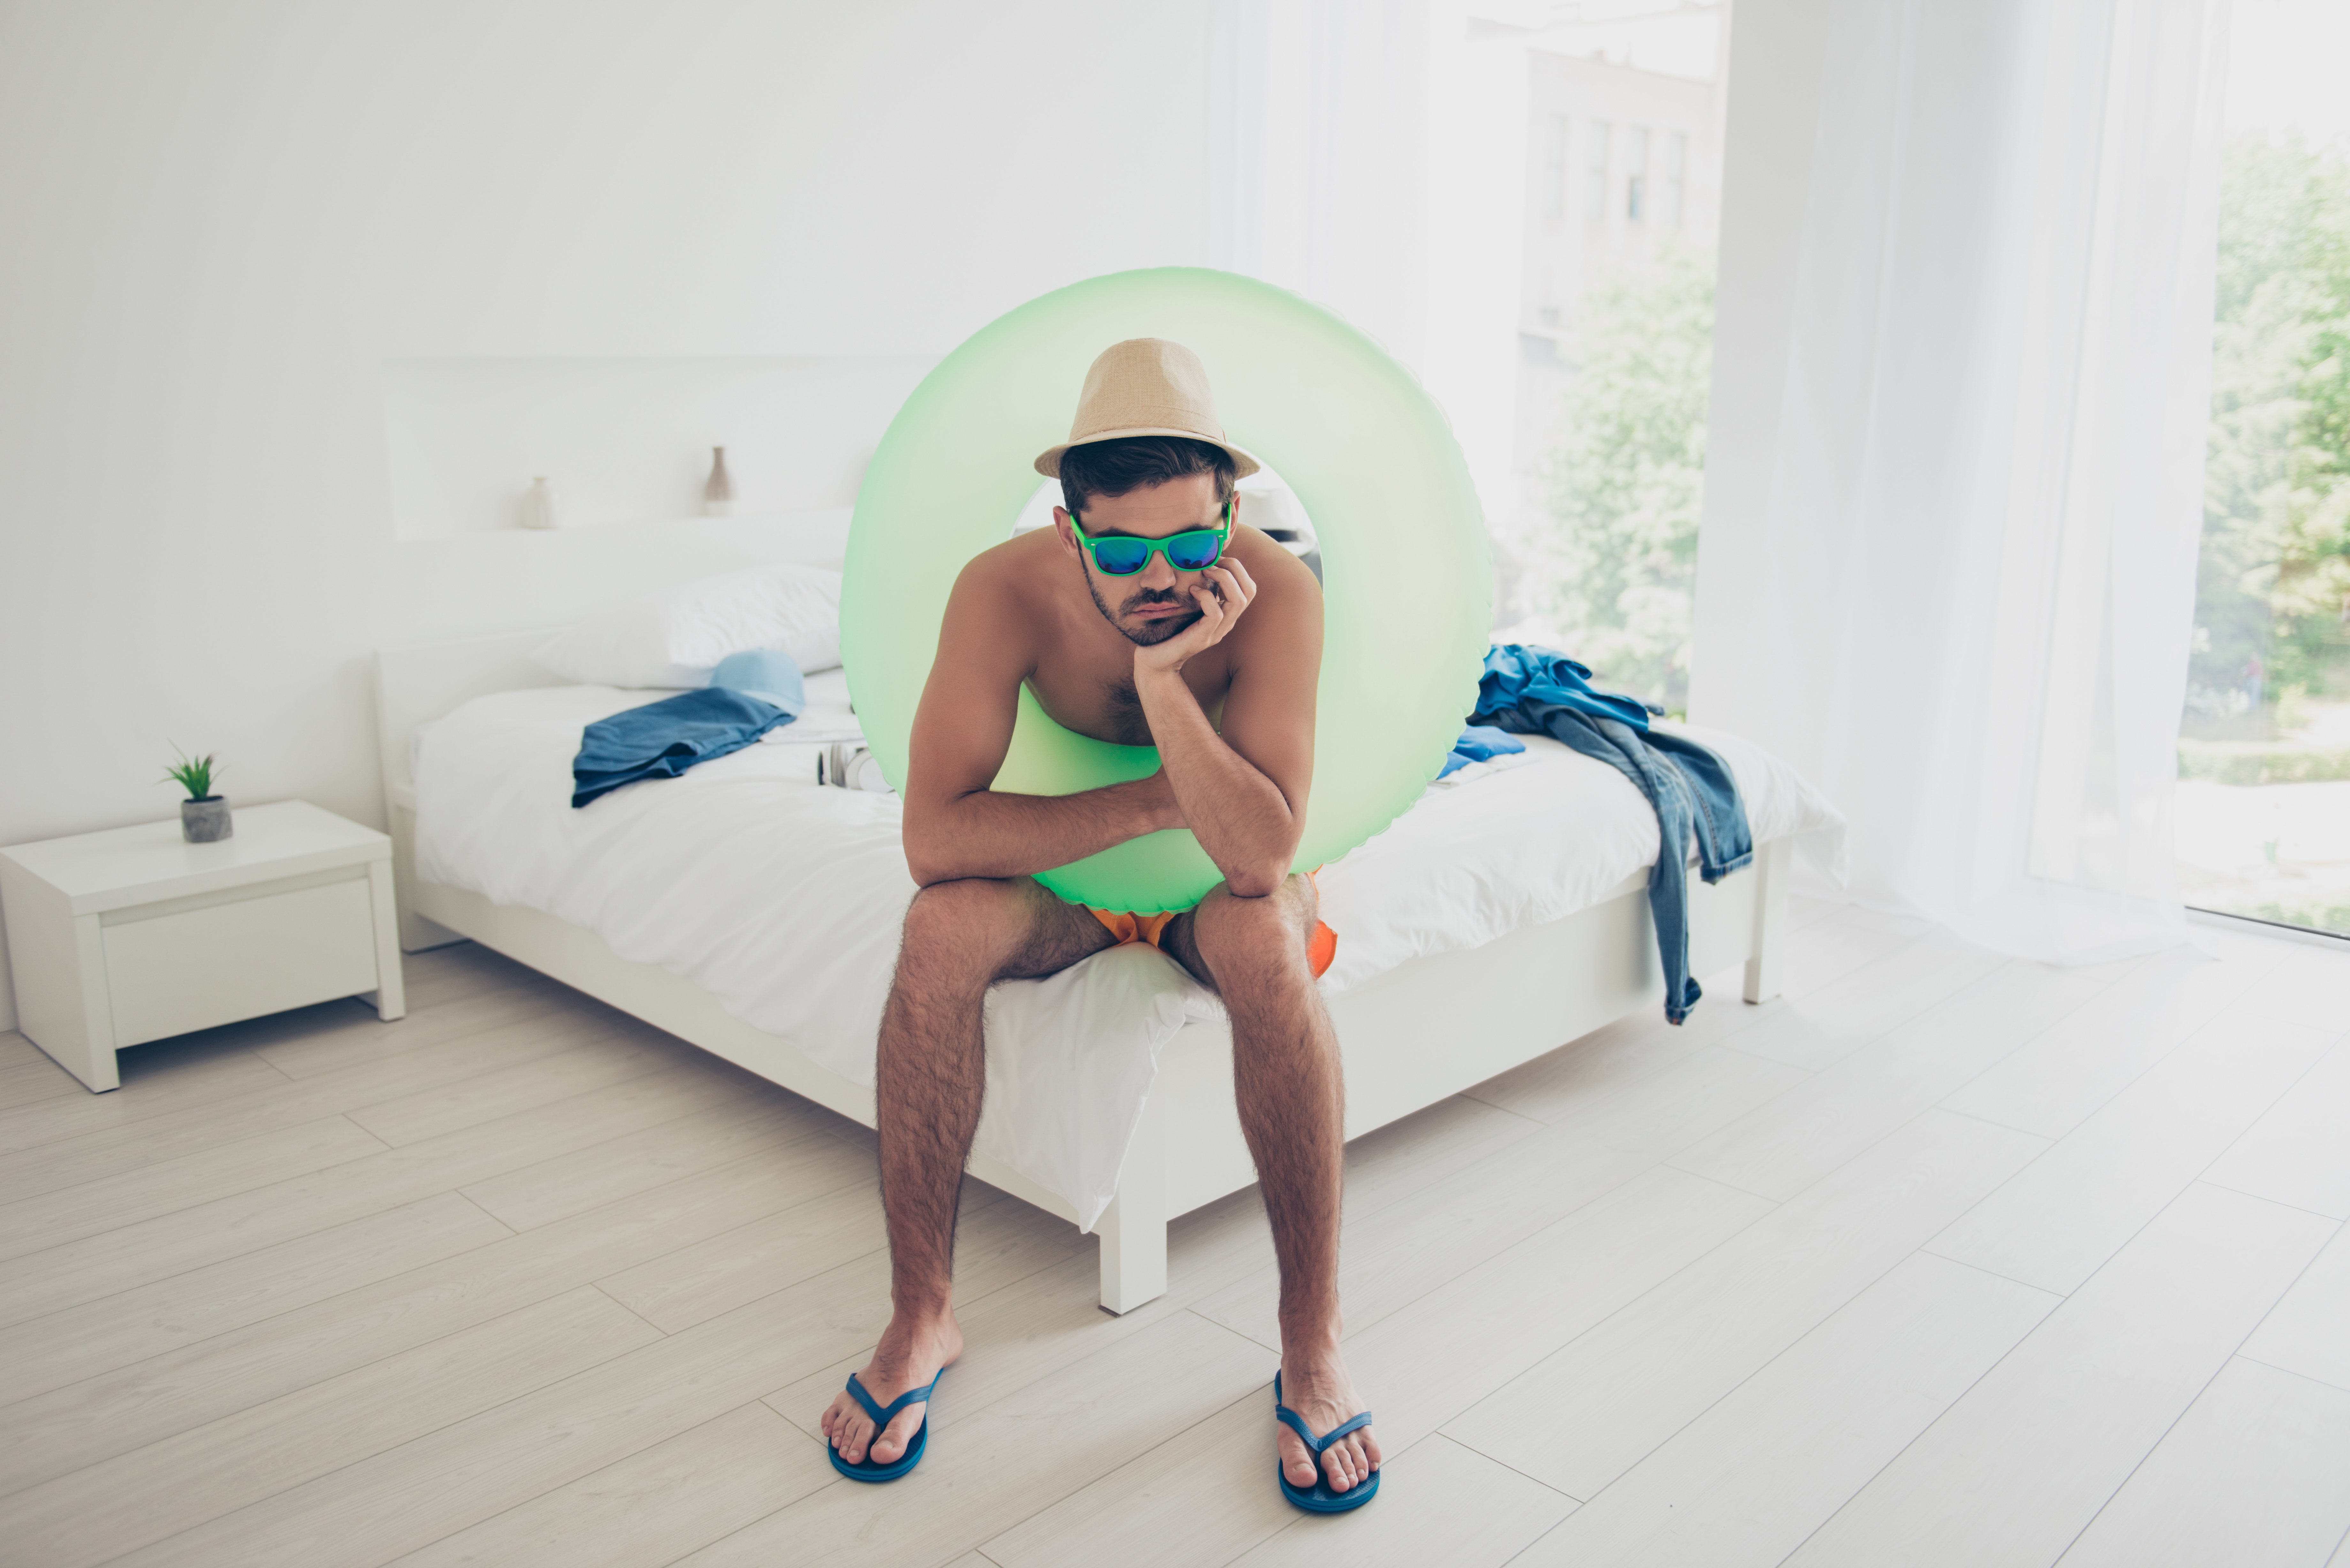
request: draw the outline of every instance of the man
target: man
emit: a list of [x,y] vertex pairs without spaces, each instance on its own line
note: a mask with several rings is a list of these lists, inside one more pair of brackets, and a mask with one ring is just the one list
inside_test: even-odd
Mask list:
[[[1107,349],[1088,372],[1070,441],[1038,457],[1037,471],[1063,482],[1054,524],[992,547],[963,569],[951,594],[914,728],[904,801],[904,846],[917,883],[879,1041],[877,1090],[881,1183],[892,1256],[892,1320],[857,1380],[885,1418],[844,1391],[821,1420],[838,1459],[876,1480],[909,1462],[926,1409],[920,1397],[963,1347],[949,1299],[958,1189],[982,1106],[983,993],[998,980],[1049,975],[1121,941],[1149,941],[1220,994],[1231,1017],[1239,1116],[1258,1171],[1281,1273],[1282,1401],[1320,1434],[1362,1412],[1340,1355],[1336,1269],[1342,1160],[1342,1094],[1337,1042],[1315,982],[1336,950],[1309,878],[1288,874],[1305,824],[1323,628],[1319,585],[1300,561],[1239,518],[1234,483],[1259,464],[1223,439],[1201,361],[1180,344],[1140,338]],[[1197,907],[1171,915],[1093,910],[1063,902],[1032,876],[1154,830],[1190,827],[1225,877]],[[1060,725],[1108,742],[1158,746],[1163,769],[1149,778],[1055,798],[991,791],[1008,746],[1023,683]],[[1367,1426],[1329,1443],[1318,1466],[1326,1501],[1368,1486],[1382,1453]],[[1284,1480],[1312,1490],[1318,1468],[1299,1436],[1277,1427]]]

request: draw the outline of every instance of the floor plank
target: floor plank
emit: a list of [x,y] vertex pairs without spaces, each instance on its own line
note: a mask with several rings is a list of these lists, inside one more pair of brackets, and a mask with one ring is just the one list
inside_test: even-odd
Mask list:
[[[15,1403],[480,1247],[511,1234],[509,1230],[457,1194],[442,1193],[266,1249],[0,1330],[0,1491],[22,1458],[15,1452],[16,1435],[32,1429],[25,1410],[7,1408]],[[36,1438],[45,1462],[56,1462],[53,1441]]]
[[64,1068],[45,1057],[0,1068],[0,1111],[29,1106],[45,1100],[88,1093],[83,1085]]
[[2205,1177],[2211,1183],[2340,1219],[2350,1219],[2350,1036],[2340,1041],[2210,1168]]
[[751,1402],[806,1366],[831,1359],[856,1332],[833,1321],[886,1293],[887,1262],[876,1253],[682,1333],[660,1337],[636,1350],[183,1532],[120,1559],[127,1568],[185,1568],[192,1564],[286,1564],[291,1568],[369,1568],[504,1512]]
[[2226,963],[2190,957],[2164,965],[2101,998],[2031,1042],[1940,1102],[1947,1108],[2055,1139],[2064,1137],[2256,986],[2282,961],[2274,951],[2284,944],[2269,942],[2249,958]]
[[105,1562],[246,1507],[660,1338],[658,1332],[593,1289],[584,1288],[96,1465],[0,1500],[0,1534],[28,1562],[66,1568]]
[[1736,1049],[1809,1073],[1831,1066],[1897,1028],[1936,1009],[2003,966],[2007,960],[1937,932],[1908,941],[1873,962],[1852,971],[1833,985],[1786,997],[1786,1006],[1738,1034]]
[[2350,1225],[2342,1229],[2246,1341],[2243,1355],[2350,1391]]
[[1685,1425],[1845,1306],[1960,1213],[2027,1162],[2043,1145],[2029,1135],[1938,1112],[1931,1112],[1640,1298],[1444,1427],[1448,1436],[1574,1497],[1590,1500]]
[[3,1409],[0,1417],[11,1465],[71,1468],[97,1460],[542,1301],[789,1204],[799,1196],[861,1179],[827,1147],[745,1158],[579,1216],[500,1241],[276,1314]]
[[463,1187],[463,1196],[515,1231],[528,1230],[577,1215],[690,1175],[761,1153],[781,1154],[791,1147],[821,1140],[863,1150],[863,1140],[845,1138],[846,1119],[743,1073],[737,1080],[741,1092],[708,1108]]
[[1939,1009],[1912,1019],[1672,1158],[1679,1168],[1773,1199],[1792,1197],[1857,1155],[2033,1037],[2126,979],[2135,964],[2063,969],[2011,961],[1954,994]]
[[2277,1019],[2263,996],[2246,999],[2156,1065],[2007,1184],[1929,1243],[1929,1251],[2043,1288],[2067,1293],[2078,1286],[2267,1111],[2324,1054],[2327,1041],[2319,1032]]
[[65,1187],[0,1206],[0,1261],[18,1258],[132,1223],[188,1210],[217,1198],[224,1198],[382,1152],[389,1145],[344,1116],[330,1116],[209,1148],[177,1158]]
[[348,1117],[393,1147],[409,1145],[661,1071],[684,1066],[700,1069],[699,1054],[677,1042],[634,1031],[604,1035],[539,1060],[472,1075],[460,1082],[380,1101],[347,1113]]
[[698,1070],[678,1070],[639,1079],[365,1158],[60,1245],[18,1261],[0,1281],[0,1325],[59,1310],[517,1168],[717,1103],[730,1092],[723,1080]]
[[[600,1288],[667,1332],[687,1328],[874,1251],[883,1221],[877,1190],[858,1182],[598,1280]],[[978,1217],[999,1204],[1001,1196],[972,1182],[963,1193],[955,1267],[966,1277],[1004,1261],[1022,1276],[1065,1259],[1083,1243],[1069,1224],[1024,1205],[987,1221]]]
[[[1340,1246],[1340,1292],[1349,1332],[1357,1332],[1638,1176],[1646,1162],[1621,1150],[1577,1138],[1527,1138],[1432,1184],[1400,1202],[1345,1220]],[[1279,1270],[1268,1262],[1245,1279],[1201,1301],[1194,1310],[1267,1345],[1278,1347]]]
[[837,1479],[820,1446],[761,1404],[737,1408],[396,1560],[398,1568],[511,1568],[515,1564],[560,1563],[566,1568],[659,1568],[686,1552],[732,1532]]
[[1918,1568],[2054,1561],[2110,1499],[2324,1242],[2330,1227],[2317,1216],[2199,1184],[2178,1199],[1786,1560],[1792,1568],[1902,1563]]
[[1526,1568],[1569,1563],[1586,1568],[1766,1568],[1783,1559],[2043,1318],[2058,1298],[1955,1263],[1914,1253],[1612,1483],[1517,1561]]
[[2350,1527],[2350,1392],[2239,1358],[2226,1366],[2062,1559],[2064,1568],[2321,1568]]
[[1399,1449],[1438,1428],[1760,1219],[1771,1210],[1761,1199],[1668,1168],[1658,1168],[1347,1339],[1350,1370],[1378,1412],[1382,1442]]
[[[233,1095],[91,1130],[0,1155],[0,1192],[16,1198],[168,1160],[226,1143],[480,1075],[504,1066],[541,1061],[614,1033],[608,1020],[590,1025],[562,1018],[529,1017],[428,1048],[354,1062],[342,1070],[297,1080],[264,1069],[264,1077]],[[360,1015],[372,1025],[372,1012]]]

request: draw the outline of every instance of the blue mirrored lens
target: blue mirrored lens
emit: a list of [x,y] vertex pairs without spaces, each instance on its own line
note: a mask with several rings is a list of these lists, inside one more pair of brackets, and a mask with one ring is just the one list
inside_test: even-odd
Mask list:
[[1171,564],[1181,570],[1197,571],[1214,564],[1220,556],[1222,542],[1218,532],[1211,530],[1180,535],[1166,541],[1166,553]]
[[1151,543],[1146,540],[1115,537],[1096,541],[1094,555],[1097,566],[1107,575],[1131,575],[1142,569],[1151,554]]

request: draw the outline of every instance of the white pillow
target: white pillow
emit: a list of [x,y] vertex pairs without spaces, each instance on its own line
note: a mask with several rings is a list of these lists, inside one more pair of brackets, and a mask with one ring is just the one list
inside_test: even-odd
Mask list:
[[574,682],[627,688],[697,688],[706,685],[712,668],[733,653],[758,648],[780,649],[807,674],[838,667],[840,572],[802,565],[778,565],[702,579],[595,618],[557,634],[533,653],[534,662]]

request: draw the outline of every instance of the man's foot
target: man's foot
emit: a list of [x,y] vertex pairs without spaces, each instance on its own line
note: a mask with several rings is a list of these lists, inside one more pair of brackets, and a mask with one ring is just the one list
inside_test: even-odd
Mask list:
[[[1318,1434],[1330,1431],[1367,1408],[1356,1394],[1337,1347],[1333,1344],[1315,1353],[1285,1352],[1282,1362],[1282,1401]],[[1342,1493],[1367,1480],[1384,1459],[1374,1428],[1367,1426],[1330,1444],[1323,1452],[1321,1473],[1332,1491]],[[1284,1475],[1294,1487],[1311,1488],[1316,1478],[1316,1468],[1303,1440],[1284,1423],[1276,1423],[1277,1449]]]
[[[959,1357],[963,1343],[959,1328],[950,1310],[931,1320],[910,1319],[902,1313],[893,1316],[871,1360],[857,1376],[868,1393],[885,1407],[900,1394],[927,1386]],[[827,1441],[847,1462],[889,1464],[903,1455],[925,1418],[926,1404],[918,1402],[899,1412],[877,1437],[870,1417],[844,1388],[821,1417],[820,1427]]]

